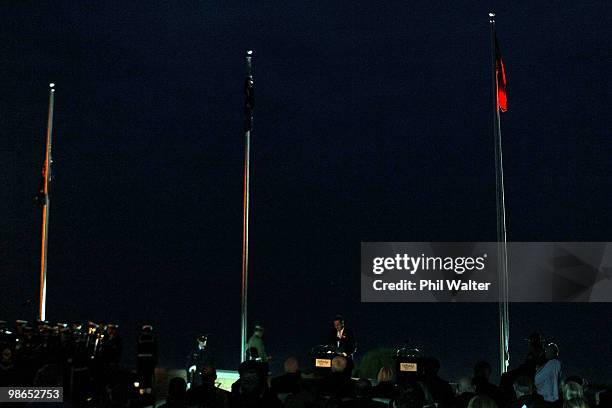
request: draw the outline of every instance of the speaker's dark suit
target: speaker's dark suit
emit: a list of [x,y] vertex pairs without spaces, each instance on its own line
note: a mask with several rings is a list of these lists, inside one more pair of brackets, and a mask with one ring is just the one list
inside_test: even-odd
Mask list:
[[342,333],[342,337],[338,339],[337,330],[333,329],[330,332],[328,340],[328,345],[332,347],[337,353],[346,353],[350,357],[355,351],[356,347],[355,336],[353,331],[345,327]]

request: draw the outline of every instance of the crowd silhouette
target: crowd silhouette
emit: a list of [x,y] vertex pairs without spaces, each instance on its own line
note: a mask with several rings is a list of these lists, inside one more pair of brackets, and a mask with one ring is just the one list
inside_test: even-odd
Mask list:
[[[239,377],[229,391],[220,389],[214,359],[201,359],[188,384],[181,376],[169,380],[166,399],[156,403],[166,408],[200,407],[205,408],[346,408],[383,407],[412,408],[563,408],[612,407],[609,389],[591,387],[584,378],[574,376],[563,379],[558,345],[546,342],[538,333],[530,336],[524,362],[502,375],[499,383],[493,383],[491,365],[484,361],[477,362],[462,377],[451,382],[439,376],[441,364],[435,357],[418,356],[408,372],[404,372],[401,364],[380,366],[377,378],[355,378],[345,356],[335,354],[327,371],[314,370],[310,361],[302,369],[296,357],[288,357],[284,362],[284,374],[270,376],[267,361],[256,359],[244,361],[238,368]],[[155,405],[156,401],[153,375],[157,359],[157,341],[151,326],[144,326],[138,340],[137,368],[131,370],[121,367],[122,340],[118,333],[118,326],[113,324],[51,324],[42,321],[33,325],[18,320],[12,328],[0,321],[0,386],[64,387],[64,407],[141,407]]]

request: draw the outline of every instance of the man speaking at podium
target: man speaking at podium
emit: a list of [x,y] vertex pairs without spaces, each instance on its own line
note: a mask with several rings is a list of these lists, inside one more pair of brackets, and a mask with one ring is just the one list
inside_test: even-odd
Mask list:
[[356,349],[355,337],[353,331],[345,327],[344,318],[340,315],[335,315],[333,322],[333,328],[330,333],[328,341],[328,344],[336,354],[344,356],[347,360],[346,371],[349,377],[354,367],[352,356]]

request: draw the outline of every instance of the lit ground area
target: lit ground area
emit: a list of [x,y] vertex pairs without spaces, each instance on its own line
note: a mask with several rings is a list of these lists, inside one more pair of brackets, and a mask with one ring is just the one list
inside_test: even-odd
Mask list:
[[[180,377],[186,380],[186,373],[185,369],[161,368],[156,368],[155,375],[155,382],[154,393],[157,401],[164,400],[166,396],[169,382],[173,377]],[[231,386],[238,378],[238,371],[221,370],[217,370],[217,386],[225,390],[229,391],[231,390]]]

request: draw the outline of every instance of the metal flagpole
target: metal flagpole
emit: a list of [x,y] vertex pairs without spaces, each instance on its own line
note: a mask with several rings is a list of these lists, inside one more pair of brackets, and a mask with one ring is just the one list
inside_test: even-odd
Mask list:
[[254,95],[254,84],[252,72],[252,61],[253,51],[248,50],[246,54],[246,76],[244,86],[245,99],[244,112],[244,136],[245,150],[244,154],[243,199],[243,235],[242,258],[242,276],[241,299],[241,362],[246,360],[247,327],[248,263],[248,250],[249,204],[250,168],[250,139],[253,117]]
[[49,208],[50,204],[49,195],[49,187],[50,173],[52,161],[51,153],[54,103],[55,83],[50,83],[47,130],[46,137],[46,142],[45,157],[43,169],[43,181],[41,190],[42,198],[42,228],[41,251],[40,279],[39,300],[39,320],[46,321],[46,304],[47,272],[48,233],[49,219]]
[[498,93],[497,69],[496,46],[495,19],[495,13],[490,12],[491,40],[492,82],[493,104],[493,131],[495,146],[496,190],[497,230],[498,252],[499,307],[499,341],[500,363],[500,373],[505,373],[509,365],[509,324],[508,299],[507,243],[505,199],[504,186],[502,145]]

